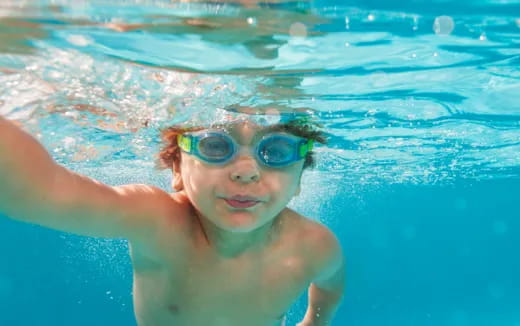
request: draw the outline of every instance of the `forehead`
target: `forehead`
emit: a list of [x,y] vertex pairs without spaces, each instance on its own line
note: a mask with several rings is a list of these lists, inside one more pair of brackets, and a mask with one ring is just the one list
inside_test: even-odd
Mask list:
[[264,135],[271,132],[275,132],[284,131],[284,127],[280,124],[268,126],[262,126],[249,121],[238,121],[236,122],[226,123],[213,125],[211,129],[215,129],[224,131],[229,134],[240,138],[246,138],[260,136]]

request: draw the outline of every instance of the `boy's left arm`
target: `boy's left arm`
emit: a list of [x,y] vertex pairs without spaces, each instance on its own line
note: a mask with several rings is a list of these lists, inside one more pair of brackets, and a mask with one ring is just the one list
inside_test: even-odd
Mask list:
[[340,245],[335,240],[335,243],[324,256],[328,257],[317,278],[310,285],[308,293],[308,307],[304,319],[296,326],[327,326],[331,325],[334,316],[341,302],[344,293],[345,283],[345,260]]

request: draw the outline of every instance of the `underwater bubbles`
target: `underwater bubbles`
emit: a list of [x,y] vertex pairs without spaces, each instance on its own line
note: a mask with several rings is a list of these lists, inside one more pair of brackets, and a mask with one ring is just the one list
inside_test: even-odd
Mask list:
[[455,27],[455,23],[452,17],[448,16],[438,16],[440,17],[436,17],[433,25],[433,29],[436,34],[441,35],[447,35],[451,34]]
[[257,26],[257,19],[253,17],[248,17],[246,20],[249,25],[252,26]]

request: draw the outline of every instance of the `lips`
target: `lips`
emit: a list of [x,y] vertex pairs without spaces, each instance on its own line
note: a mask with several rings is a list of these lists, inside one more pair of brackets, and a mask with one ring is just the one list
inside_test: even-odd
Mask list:
[[255,206],[261,202],[261,200],[257,198],[249,196],[244,196],[238,195],[230,197],[226,198],[222,198],[226,201],[226,203],[232,207],[237,208],[249,208]]

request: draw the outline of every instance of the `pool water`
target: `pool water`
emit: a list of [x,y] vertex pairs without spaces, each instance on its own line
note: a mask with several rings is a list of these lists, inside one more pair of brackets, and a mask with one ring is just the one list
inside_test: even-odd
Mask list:
[[[71,169],[111,184],[148,183],[170,190],[169,173],[154,170],[154,158],[158,148],[158,129],[194,116],[210,118],[215,109],[232,106],[242,108],[251,107],[275,117],[286,112],[307,112],[323,124],[330,144],[317,147],[318,165],[303,175],[302,193],[291,202],[291,207],[328,225],[339,237],[347,258],[347,292],[333,325],[481,325],[520,326],[520,264],[516,256],[520,245],[520,67],[520,1],[469,1],[277,1],[175,2],[163,0],[48,1],[3,1],[0,5],[0,114],[18,121],[41,141],[57,161]],[[132,273],[125,240],[117,239],[94,239],[62,233],[1,218],[0,223],[0,325],[135,325],[131,299]],[[299,322],[307,304],[304,295],[288,313],[288,326]]]

